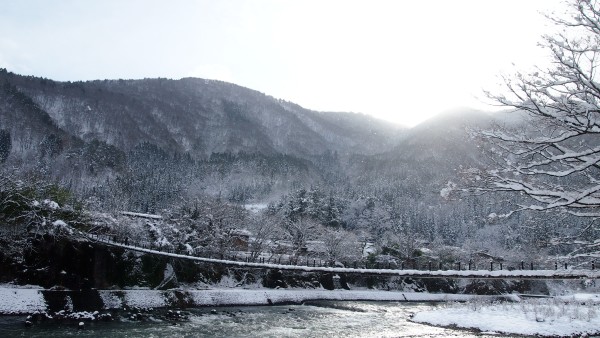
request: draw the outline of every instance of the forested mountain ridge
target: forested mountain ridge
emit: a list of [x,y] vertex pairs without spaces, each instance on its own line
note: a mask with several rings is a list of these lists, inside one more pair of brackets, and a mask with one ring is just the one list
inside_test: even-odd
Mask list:
[[315,112],[233,84],[190,78],[175,80],[160,79],[59,82],[41,78],[22,76],[3,70],[0,74],[2,104],[0,108],[1,129],[9,141],[7,163],[24,171],[44,172],[87,198],[99,200],[104,207],[146,212],[203,196],[217,196],[233,202],[273,201],[284,195],[294,195],[298,189],[314,187],[326,194],[331,192],[337,199],[367,201],[372,195],[378,205],[397,209],[400,200],[406,209],[418,210],[443,203],[439,193],[450,181],[455,181],[461,168],[485,165],[480,150],[466,130],[467,126],[487,126],[494,119],[484,114],[468,112],[435,118],[409,130],[360,114]]
[[39,111],[46,112],[55,126],[75,137],[87,142],[98,140],[126,152],[142,142],[152,143],[169,152],[189,153],[193,158],[205,158],[214,153],[237,153],[286,154],[302,158],[333,152],[344,154],[370,154],[392,148],[403,129],[361,114],[334,114],[314,112],[293,104],[275,99],[258,92],[225,82],[188,78],[177,80],[160,79],[91,81],[85,82],[60,82],[39,78],[20,76],[4,71],[0,75],[0,82],[33,102]]

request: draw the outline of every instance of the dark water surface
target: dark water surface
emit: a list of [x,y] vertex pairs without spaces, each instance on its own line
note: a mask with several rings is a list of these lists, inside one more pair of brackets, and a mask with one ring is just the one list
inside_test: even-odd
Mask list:
[[85,329],[78,331],[76,322],[65,323],[41,322],[29,327],[24,326],[25,316],[10,316],[0,317],[0,337],[142,337],[146,338],[159,337],[337,337],[485,337],[485,335],[464,331],[439,328],[410,322],[410,314],[431,309],[433,304],[411,303],[344,301],[314,301],[304,305],[276,306],[224,307],[215,308],[218,314],[211,314],[211,308],[186,309],[190,314],[188,321],[173,322],[164,319],[163,312],[156,311],[144,321],[132,321],[125,318],[126,313],[115,313],[115,321],[87,323]]

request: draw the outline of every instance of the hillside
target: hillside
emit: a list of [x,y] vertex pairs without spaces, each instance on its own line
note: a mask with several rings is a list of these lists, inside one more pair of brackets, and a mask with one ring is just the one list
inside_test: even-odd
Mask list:
[[474,143],[466,128],[490,126],[494,119],[478,112],[464,111],[439,116],[409,130],[362,114],[310,111],[294,103],[275,99],[259,92],[228,83],[191,78],[180,79],[104,80],[71,83],[18,75],[2,70],[0,74],[2,86],[0,112],[1,129],[10,136],[7,164],[32,172],[41,172],[55,180],[66,183],[81,195],[109,203],[108,207],[144,211],[176,202],[173,198],[187,200],[202,196],[223,196],[234,202],[272,200],[302,187],[319,186],[326,191],[354,191],[378,195],[393,204],[398,199],[417,198],[422,202],[438,204],[439,192],[463,167],[484,165],[483,149]]
[[[267,155],[284,154],[305,158],[330,152],[342,154],[371,154],[392,148],[402,132],[402,128],[359,114],[323,113],[311,111],[294,104],[278,100],[253,90],[223,82],[191,78],[176,80],[161,79],[92,81],[88,82],[57,82],[41,78],[25,77],[2,71],[0,75],[0,81],[36,106],[37,110],[50,117],[45,123],[61,130],[73,137],[88,142],[95,140],[100,141],[126,152],[143,142],[149,142],[168,152],[188,153],[195,159],[205,158],[214,153],[258,153]],[[19,127],[9,119],[2,125],[19,135]],[[10,110],[15,111],[23,107],[3,107],[0,115],[7,116]],[[20,115],[32,115],[24,107]]]

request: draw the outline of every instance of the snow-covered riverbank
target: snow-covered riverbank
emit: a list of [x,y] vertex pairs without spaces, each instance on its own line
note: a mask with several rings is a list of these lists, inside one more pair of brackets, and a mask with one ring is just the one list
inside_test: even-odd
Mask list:
[[[294,303],[300,303],[311,300],[354,300],[418,302],[453,301],[466,301],[475,297],[471,295],[418,293],[410,292],[395,292],[363,290],[328,290],[318,289],[314,290],[300,289],[287,290],[281,289],[209,289],[207,290],[190,290],[180,291],[179,297],[183,297],[194,306],[256,305],[264,305]],[[138,290],[127,290],[122,298],[118,296],[120,292],[110,291],[99,291],[107,309],[114,308],[119,308],[123,306],[164,307],[170,305],[172,291]]]
[[570,296],[563,296],[550,299],[530,299],[514,303],[494,303],[474,301],[463,304],[448,304],[447,306],[430,311],[418,313],[411,319],[415,322],[447,327],[455,327],[507,334],[547,336],[586,336],[600,333],[600,317],[598,311],[598,304],[600,304],[600,295],[590,294],[578,294]]
[[[115,309],[126,307],[172,307],[185,306],[189,307],[200,306],[253,305],[269,305],[273,304],[298,303],[311,300],[361,300],[415,302],[425,302],[466,301],[480,296],[457,294],[438,294],[407,292],[364,290],[341,290],[307,289],[232,289],[180,290],[97,290],[98,295],[102,301],[104,310]],[[28,288],[5,287],[0,289],[0,314],[29,313],[48,310],[48,306],[42,289]],[[65,304],[78,295],[76,291],[54,291],[54,294],[64,292]]]

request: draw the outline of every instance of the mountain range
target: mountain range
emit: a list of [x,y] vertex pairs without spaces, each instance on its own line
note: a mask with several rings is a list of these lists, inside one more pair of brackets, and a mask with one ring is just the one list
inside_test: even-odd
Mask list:
[[[192,169],[170,168],[170,174],[189,181],[201,176],[199,185],[204,193],[221,194],[235,190],[252,191],[237,197],[237,201],[256,200],[272,197],[303,185],[322,185],[335,189],[352,183],[359,190],[372,191],[390,190],[416,197],[425,195],[434,196],[464,167],[485,165],[485,156],[465,128],[489,126],[496,119],[490,115],[467,110],[439,116],[410,129],[362,114],[335,112],[317,112],[232,83],[194,78],[126,80],[101,80],[82,82],[59,82],[44,78],[17,75],[4,69],[0,71],[0,130],[10,137],[0,138],[0,148],[10,149],[4,161],[14,167],[41,172],[79,189],[102,185],[102,181],[129,171],[140,171],[140,164],[156,172],[160,157],[183,157],[201,165]],[[220,171],[221,177],[215,178],[214,171]]]

